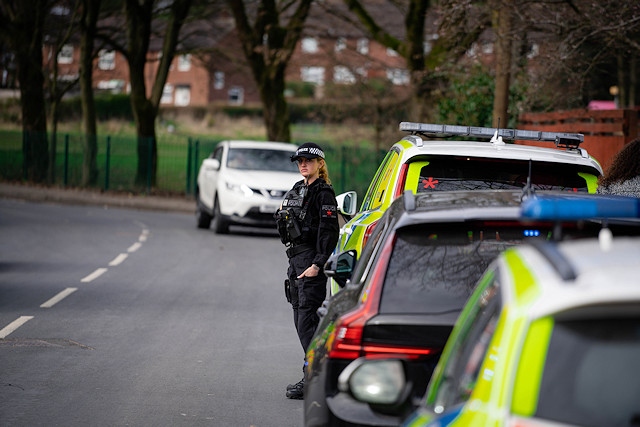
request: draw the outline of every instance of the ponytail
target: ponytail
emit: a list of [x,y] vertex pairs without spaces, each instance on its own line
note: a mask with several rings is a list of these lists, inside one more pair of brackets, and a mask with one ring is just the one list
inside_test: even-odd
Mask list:
[[321,167],[319,169],[319,177],[323,179],[327,184],[331,185],[331,181],[329,177],[329,174],[326,162],[324,159],[322,159],[323,163]]

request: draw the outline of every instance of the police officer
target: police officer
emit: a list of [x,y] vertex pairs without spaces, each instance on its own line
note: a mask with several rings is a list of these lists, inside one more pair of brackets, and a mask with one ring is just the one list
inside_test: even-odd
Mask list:
[[[338,241],[339,228],[337,214],[337,204],[334,191],[330,183],[323,150],[315,143],[308,142],[301,145],[290,160],[297,162],[299,171],[304,179],[296,183],[285,196],[281,208],[276,214],[280,237],[287,247],[286,251],[289,261],[285,291],[293,309],[294,324],[305,354],[319,322],[317,311],[326,297],[327,277],[324,273],[323,266],[333,251]],[[287,385],[286,396],[292,399],[303,399],[304,377],[299,383]]]

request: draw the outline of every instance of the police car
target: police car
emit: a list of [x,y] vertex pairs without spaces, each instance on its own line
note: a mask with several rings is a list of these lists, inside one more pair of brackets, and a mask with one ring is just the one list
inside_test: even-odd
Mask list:
[[[521,189],[528,185],[537,190],[573,191],[595,193],[597,186],[597,179],[602,173],[601,165],[579,146],[585,137],[580,134],[564,133],[402,122],[399,130],[410,133],[390,148],[374,176],[358,210],[356,192],[346,192],[337,197],[341,212],[352,217],[341,229],[336,253],[354,249],[359,256],[374,227],[392,202],[407,190],[411,190],[414,194],[457,190],[502,189]],[[555,142],[557,149],[538,147],[529,144],[546,141]],[[331,293],[336,294],[340,288],[336,282],[332,280]],[[527,141],[529,145],[507,143],[514,141]],[[445,140],[453,136],[457,140]]]
[[[508,249],[494,261],[482,277],[458,319],[427,389],[423,403],[404,420],[404,426],[560,426],[569,425],[592,426],[636,425],[639,419],[640,381],[637,365],[640,353],[640,237],[612,237],[607,224],[611,217],[640,217],[640,199],[615,197],[578,201],[540,196],[522,204],[522,215],[535,219],[579,219],[585,216],[602,219],[603,228],[599,238],[557,242],[542,240]],[[339,388],[379,411],[405,414],[411,411],[411,403],[406,398],[411,385],[402,359],[358,360],[345,369],[339,380]]]

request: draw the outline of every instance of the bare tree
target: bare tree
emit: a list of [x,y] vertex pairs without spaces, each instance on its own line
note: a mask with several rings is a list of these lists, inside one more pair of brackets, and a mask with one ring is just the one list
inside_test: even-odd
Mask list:
[[508,111],[509,103],[509,91],[511,79],[512,51],[512,23],[513,19],[512,14],[514,4],[514,0],[492,0],[492,28],[496,38],[495,57],[495,85],[493,109],[492,120],[494,127],[506,126],[509,121]]
[[[288,63],[299,40],[313,0],[291,0],[287,1],[261,0],[254,2],[243,0],[226,0],[236,21],[236,27],[244,53],[258,87],[264,109],[263,113],[269,139],[277,141],[290,141],[290,121],[287,102],[284,96],[285,84],[285,74]],[[249,3],[257,3],[257,7],[254,11],[248,8]]]
[[15,54],[17,69],[17,77],[20,87],[22,122],[24,139],[23,144],[25,175],[28,180],[36,182],[44,182],[47,176],[48,158],[47,128],[44,91],[43,56],[42,52],[44,24],[53,2],[49,0],[3,0],[0,4],[0,36],[5,45]]
[[101,0],[81,0],[80,35],[80,57],[79,76],[81,96],[82,120],[82,127],[84,135],[84,147],[82,171],[82,186],[92,186],[97,184],[98,171],[97,162],[97,125],[93,86],[93,61],[95,57],[94,47],[96,38],[97,22],[101,5]]
[[51,184],[55,183],[56,158],[57,154],[57,133],[59,117],[59,106],[64,96],[77,84],[78,78],[71,73],[61,78],[59,58],[64,49],[69,43],[76,28],[76,15],[79,9],[77,0],[58,1],[45,23],[46,38],[49,54],[44,63],[45,86],[48,90],[51,129],[50,136],[48,171],[47,181]]

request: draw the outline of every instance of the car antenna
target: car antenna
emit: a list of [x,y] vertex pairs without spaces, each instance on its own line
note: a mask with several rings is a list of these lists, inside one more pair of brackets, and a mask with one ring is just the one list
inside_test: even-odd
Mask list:
[[503,140],[502,135],[500,135],[500,117],[498,117],[498,121],[496,130],[495,131],[494,135],[491,139],[490,142],[496,145],[503,145],[505,144]]
[[527,180],[525,185],[523,189],[522,200],[529,197],[533,196],[534,192],[534,190],[531,182],[532,180],[532,160],[530,157],[529,161],[528,170]]

